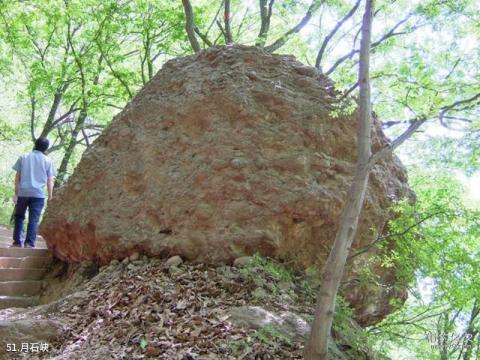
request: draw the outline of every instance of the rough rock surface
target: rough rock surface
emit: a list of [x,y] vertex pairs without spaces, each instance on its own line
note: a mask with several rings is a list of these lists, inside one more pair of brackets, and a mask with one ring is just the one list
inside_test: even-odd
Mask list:
[[[291,56],[273,55],[253,47],[210,48],[192,56],[169,61],[139,93],[86,152],[68,182],[48,207],[41,229],[48,245],[58,257],[70,262],[93,259],[104,265],[114,258],[122,259],[134,253],[165,256],[179,255],[189,260],[212,262],[231,262],[236,258],[257,252],[289,261],[301,267],[322,265],[333,240],[342,206],[353,174],[356,155],[356,115],[340,113],[331,82],[313,68],[302,65]],[[353,247],[359,248],[368,244],[385,231],[386,223],[391,215],[387,209],[393,202],[409,194],[405,170],[394,155],[375,165],[372,171],[359,231]],[[390,311],[389,298],[405,296],[402,291],[393,290],[394,270],[380,269],[378,283],[365,290],[349,289],[344,294],[356,307],[357,314],[364,324],[376,321]],[[376,123],[372,136],[373,152],[388,144],[388,140]],[[358,257],[346,276],[352,279],[365,261],[367,253]]]

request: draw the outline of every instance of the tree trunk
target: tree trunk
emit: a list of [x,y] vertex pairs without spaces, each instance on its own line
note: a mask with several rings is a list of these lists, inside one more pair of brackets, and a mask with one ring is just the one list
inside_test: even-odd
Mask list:
[[267,0],[260,0],[259,2],[260,8],[261,26],[256,42],[256,46],[262,47],[265,45],[270,26],[270,22],[273,6],[275,0],[270,0],[269,3]]
[[53,102],[43,129],[40,135],[40,137],[47,137],[52,130],[53,128],[53,123],[55,120],[55,116],[63,98],[65,92],[68,88],[69,87],[69,83],[65,83],[62,87],[57,89],[56,92],[54,96]]
[[231,12],[230,8],[231,8],[230,0],[225,0],[224,9],[224,15],[225,35],[225,40],[226,44],[232,44],[233,42],[232,34],[231,29]]
[[84,111],[79,116],[78,120],[74,129],[71,134],[71,138],[61,162],[55,182],[55,188],[58,188],[64,181],[67,171],[70,160],[74,150],[77,144],[77,138],[85,122],[87,115]]
[[363,204],[370,170],[369,162],[371,154],[371,132],[372,122],[370,96],[369,69],[369,56],[371,37],[371,27],[373,11],[373,0],[367,0],[363,19],[359,74],[360,93],[359,106],[358,149],[358,155],[355,175],[347,196],[346,202],[341,215],[339,228],[332,248],[323,270],[321,286],[318,295],[315,316],[310,337],[305,348],[305,360],[326,360],[328,352],[328,345],[335,308],[335,301],[350,248],[356,233],[359,218]]
[[195,32],[195,27],[194,23],[193,10],[191,4],[189,0],[182,0],[183,5],[186,18],[186,22],[185,27],[189,41],[195,53],[199,52],[201,49],[196,37]]
[[475,300],[470,316],[465,336],[466,336],[465,351],[463,358],[463,360],[470,360],[472,356],[475,337],[479,334],[475,326],[475,322],[477,318],[480,313],[480,307],[477,301]]

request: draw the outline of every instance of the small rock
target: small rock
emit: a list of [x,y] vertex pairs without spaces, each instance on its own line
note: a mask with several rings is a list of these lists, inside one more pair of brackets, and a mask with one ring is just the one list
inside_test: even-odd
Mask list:
[[235,158],[230,161],[230,165],[234,168],[237,169],[242,168],[250,164],[251,162],[251,160],[242,158]]
[[305,66],[293,66],[294,69],[298,74],[310,77],[314,77],[318,75],[318,71],[314,68]]
[[184,310],[187,306],[187,302],[184,300],[182,300],[178,302],[175,307],[178,310]]
[[232,280],[236,280],[240,278],[240,274],[238,274],[230,270],[230,268],[227,268],[222,274],[225,279]]
[[239,306],[241,307],[231,308],[228,312],[228,320],[233,323],[239,326],[256,330],[263,328],[268,325],[274,326],[278,330],[290,338],[299,339],[305,339],[308,335],[310,331],[310,326],[305,320],[296,314],[287,311],[283,311],[279,313],[274,313],[257,306]]
[[234,260],[233,266],[236,267],[244,267],[248,265],[252,260],[252,257],[248,256],[242,256],[244,257],[240,257]]
[[156,357],[161,354],[161,349],[158,347],[156,347],[151,345],[146,348],[145,354],[150,357]]
[[258,77],[255,71],[248,71],[247,73],[246,71],[246,76],[251,80],[253,81],[258,79]]
[[181,257],[177,255],[177,256],[170,257],[166,262],[166,266],[169,267],[176,267],[180,266],[183,262],[182,258]]
[[140,259],[138,260],[132,261],[132,262],[134,265],[139,266],[144,265],[145,261],[144,263],[144,260]]
[[265,299],[268,295],[266,291],[261,287],[257,287],[252,293],[253,296],[258,299]]
[[174,275],[179,274],[183,272],[184,271],[176,266],[171,266],[168,270],[170,274]]
[[122,260],[122,264],[126,265],[127,264],[129,263],[129,257],[127,257]]
[[280,290],[289,290],[291,289],[293,284],[291,282],[287,281],[282,281],[277,284],[279,285],[277,285]]
[[118,259],[115,259],[111,260],[110,264],[111,266],[115,266],[119,264],[119,260]]
[[267,284],[266,280],[260,277],[255,277],[253,280],[254,284],[258,287],[263,287],[267,285]]
[[137,252],[133,253],[131,256],[130,254],[129,260],[131,261],[135,261],[139,259],[140,258],[140,254]]
[[275,284],[270,282],[267,282],[265,285],[267,289],[273,293],[275,293],[277,290],[277,288]]

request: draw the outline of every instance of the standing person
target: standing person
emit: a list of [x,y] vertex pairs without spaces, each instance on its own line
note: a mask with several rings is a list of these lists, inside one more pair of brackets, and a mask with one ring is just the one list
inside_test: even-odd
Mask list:
[[15,196],[14,201],[16,202],[15,215],[15,225],[13,235],[13,247],[21,247],[22,243],[23,225],[27,208],[29,212],[29,220],[24,245],[25,247],[34,248],[40,216],[45,203],[45,184],[47,187],[49,200],[51,200],[53,195],[54,178],[56,174],[52,161],[44,154],[50,145],[48,139],[44,137],[40,137],[35,141],[35,145],[33,151],[27,154],[20,156],[12,168],[16,170],[15,185]]

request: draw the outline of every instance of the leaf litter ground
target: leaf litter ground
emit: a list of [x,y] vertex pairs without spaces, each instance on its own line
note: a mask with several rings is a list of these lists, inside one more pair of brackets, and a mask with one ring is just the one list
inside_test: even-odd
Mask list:
[[228,310],[235,307],[249,305],[259,305],[272,312],[285,310],[300,314],[311,314],[313,310],[313,297],[295,286],[296,281],[288,281],[267,271],[261,266],[250,266],[243,268],[224,266],[218,267],[202,264],[184,264],[179,267],[167,267],[164,260],[143,258],[132,262],[113,263],[100,269],[98,274],[76,289],[74,293],[48,305],[48,317],[56,319],[66,324],[68,329],[45,358],[56,359],[212,359],[302,359],[303,341],[294,340],[279,336],[275,332],[236,327],[227,320]]

